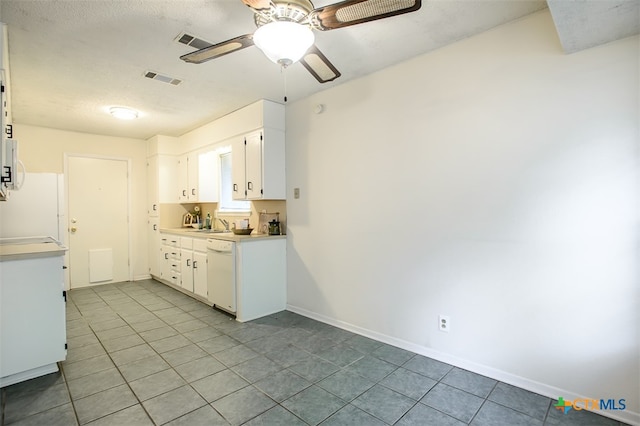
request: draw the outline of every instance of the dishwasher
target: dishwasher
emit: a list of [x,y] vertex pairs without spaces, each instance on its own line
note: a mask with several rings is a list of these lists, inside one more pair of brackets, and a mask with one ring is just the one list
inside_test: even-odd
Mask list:
[[208,300],[212,303],[214,307],[221,309],[229,313],[235,314],[236,310],[236,279],[235,256],[235,243],[231,241],[212,239],[207,239],[208,289]]

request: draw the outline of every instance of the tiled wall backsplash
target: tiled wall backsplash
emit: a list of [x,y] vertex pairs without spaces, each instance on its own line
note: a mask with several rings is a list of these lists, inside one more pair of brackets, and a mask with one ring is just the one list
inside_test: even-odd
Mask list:
[[[209,212],[214,219],[214,213],[217,209],[218,203],[187,203],[183,204],[160,204],[160,227],[165,229],[182,227],[183,217],[187,212],[193,212],[196,205],[200,207],[203,220]],[[251,202],[251,215],[249,216],[250,226],[257,229],[259,220],[259,213],[263,211],[270,213],[278,212],[281,224],[282,233],[286,233],[286,200],[260,200]],[[225,215],[220,217],[232,223],[236,220],[241,219],[246,219],[246,216],[229,216]],[[216,229],[223,229],[223,225],[215,219],[213,224]]]

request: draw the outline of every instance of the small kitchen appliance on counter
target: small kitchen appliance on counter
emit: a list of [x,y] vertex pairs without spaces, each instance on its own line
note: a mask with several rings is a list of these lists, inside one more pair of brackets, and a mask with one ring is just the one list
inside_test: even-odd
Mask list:
[[272,213],[262,212],[259,215],[259,221],[258,232],[259,234],[278,235],[282,235],[282,228],[281,223],[279,219],[279,212]]
[[280,222],[275,220],[270,221],[268,229],[269,229],[269,235],[280,235],[281,233]]

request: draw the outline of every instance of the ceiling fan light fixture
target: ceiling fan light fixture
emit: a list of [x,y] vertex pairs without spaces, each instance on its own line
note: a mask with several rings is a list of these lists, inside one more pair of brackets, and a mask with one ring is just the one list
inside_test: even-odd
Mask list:
[[129,108],[123,107],[109,107],[109,112],[113,117],[124,120],[132,120],[138,118],[139,114],[138,111]]
[[285,67],[299,61],[307,51],[314,44],[315,38],[313,32],[309,26],[289,21],[274,21],[266,24],[258,28],[253,35],[254,44],[272,61]]

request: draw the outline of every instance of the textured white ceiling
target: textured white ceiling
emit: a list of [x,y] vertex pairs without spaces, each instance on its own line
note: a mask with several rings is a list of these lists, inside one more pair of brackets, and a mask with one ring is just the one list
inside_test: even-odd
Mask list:
[[[283,100],[285,75],[254,46],[200,65],[183,63],[178,57],[194,49],[174,41],[183,31],[213,43],[255,31],[252,13],[240,0],[117,0],[103,1],[1,0],[0,21],[8,24],[14,122],[83,132],[145,139],[156,134],[179,135],[259,99]],[[545,8],[548,4],[542,0],[425,0],[418,12],[328,32],[316,32],[316,45],[343,74],[333,83],[320,84],[299,64],[294,64],[285,73],[288,100],[292,101],[384,68]],[[550,0],[551,10],[564,48],[570,52],[638,33],[638,0]],[[130,106],[141,111],[141,118],[130,122],[116,121],[105,112],[112,105]],[[183,80],[182,85],[174,86],[142,77],[147,70]],[[597,31],[581,29],[585,21],[598,22]],[[618,19],[621,9],[635,16]],[[314,6],[324,6],[334,1],[317,1]]]

